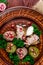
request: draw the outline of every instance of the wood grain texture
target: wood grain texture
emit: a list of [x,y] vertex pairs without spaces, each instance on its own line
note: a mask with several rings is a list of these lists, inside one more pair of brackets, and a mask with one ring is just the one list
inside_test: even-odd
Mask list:
[[[3,24],[7,23],[9,21],[11,20],[18,17],[24,17],[29,19],[32,19],[40,28],[43,31],[43,15],[42,15],[35,11],[30,9],[26,7],[16,7],[16,8],[11,8],[2,13],[2,14],[0,14],[0,30],[1,30],[1,28],[3,26]],[[4,65],[4,64],[2,64],[2,63],[5,63],[5,65],[11,65],[11,61],[9,61],[9,58],[6,56],[7,55],[6,52],[4,50],[0,49],[0,55],[2,54],[2,56],[7,60],[5,61],[2,59],[2,57],[0,56],[0,64]],[[40,44],[40,53],[42,53],[40,59],[34,65],[43,65],[43,33],[41,37],[42,39],[41,39],[41,44]],[[10,63],[10,64],[7,64],[7,62]],[[3,62],[1,63],[1,61]],[[1,31],[0,31],[1,32]],[[3,52],[2,51],[3,51]],[[6,57],[7,57],[7,58]]]
[[31,7],[36,4],[39,0],[7,0],[8,2],[8,7],[20,6],[24,6]]

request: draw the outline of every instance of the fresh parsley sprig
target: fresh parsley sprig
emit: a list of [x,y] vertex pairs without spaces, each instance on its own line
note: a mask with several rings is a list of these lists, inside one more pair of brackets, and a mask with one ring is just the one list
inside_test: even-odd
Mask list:
[[8,3],[7,0],[0,0],[0,3],[4,3],[7,4]]
[[34,33],[38,35],[39,37],[41,33],[41,32],[36,24],[32,24],[32,25],[34,29]]

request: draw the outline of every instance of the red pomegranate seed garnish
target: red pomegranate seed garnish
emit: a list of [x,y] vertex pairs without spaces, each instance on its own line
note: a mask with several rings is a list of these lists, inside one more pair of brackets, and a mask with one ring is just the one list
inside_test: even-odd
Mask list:
[[10,36],[8,37],[13,38],[15,37],[11,34],[9,34]]
[[24,34],[22,37],[22,38],[24,41],[26,37],[25,36]]
[[18,50],[21,52],[22,50],[23,49]]
[[22,28],[20,28],[20,33],[22,30]]
[[11,27],[14,28],[14,25],[12,23]]

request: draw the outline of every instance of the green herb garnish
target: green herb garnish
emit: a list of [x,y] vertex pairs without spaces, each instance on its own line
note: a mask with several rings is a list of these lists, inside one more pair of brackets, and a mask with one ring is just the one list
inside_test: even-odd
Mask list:
[[20,61],[20,60],[17,54],[16,53],[14,54],[10,53],[9,56],[9,58],[13,61],[15,65],[18,65]]
[[7,4],[8,3],[7,0],[0,0],[0,3],[4,3]]
[[[9,58],[13,61],[15,65],[18,65],[20,61],[20,60],[17,54],[16,53],[14,54],[10,53],[9,56]],[[24,62],[30,62],[31,65],[34,65],[34,59],[29,55],[28,55],[21,61]]]
[[0,34],[0,48],[4,48],[5,49],[7,45],[7,41],[4,39],[2,34]]
[[24,62],[29,62],[33,65],[34,65],[34,61],[33,57],[32,57],[29,55],[28,55],[21,61]]
[[37,28],[39,27],[35,24],[32,24],[32,25],[34,28],[34,33],[38,35],[39,37],[41,33],[41,31]]
[[0,35],[0,39],[3,39],[3,35],[1,33]]
[[14,44],[18,47],[23,47],[24,45],[24,41],[19,38],[20,39],[14,38],[13,43]]

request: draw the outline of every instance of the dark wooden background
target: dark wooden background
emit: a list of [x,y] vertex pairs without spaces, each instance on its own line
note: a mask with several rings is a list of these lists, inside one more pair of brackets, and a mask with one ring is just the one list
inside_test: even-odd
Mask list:
[[7,8],[15,6],[26,6],[31,7],[38,1],[40,0],[6,0],[8,1]]

